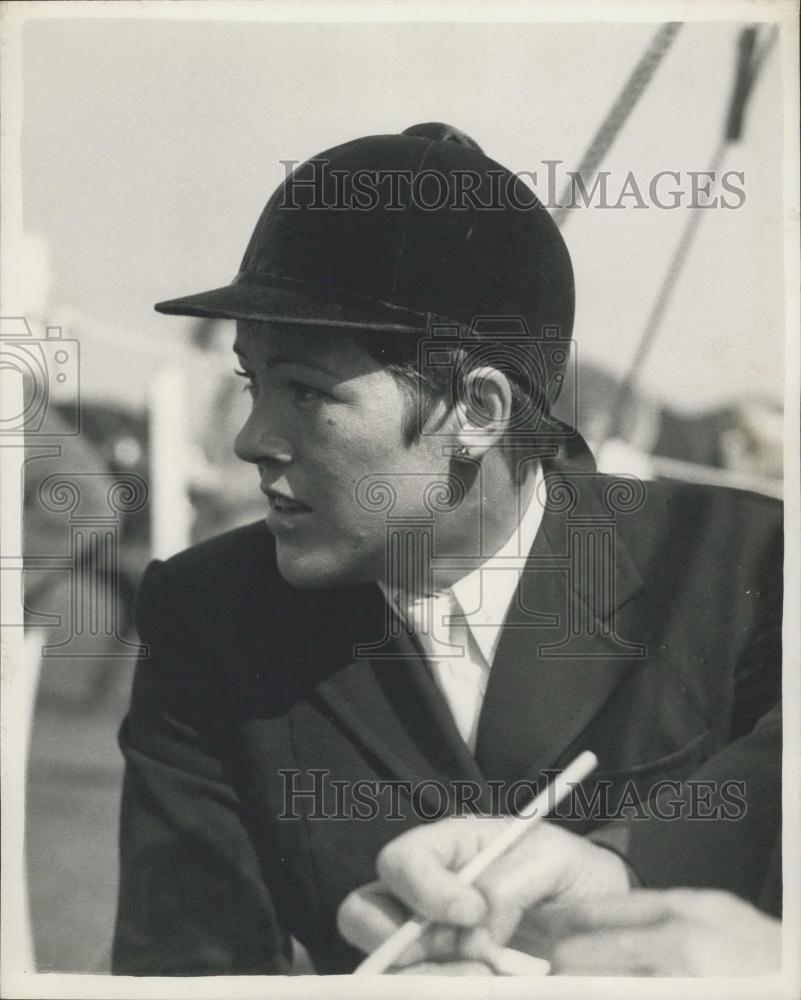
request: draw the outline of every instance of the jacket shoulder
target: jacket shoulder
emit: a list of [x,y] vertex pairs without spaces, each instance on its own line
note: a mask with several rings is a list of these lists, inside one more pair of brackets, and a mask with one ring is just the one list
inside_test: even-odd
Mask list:
[[263,522],[256,522],[204,541],[162,561],[151,562],[144,574],[137,597],[136,624],[142,641],[150,645],[150,659],[164,679],[196,700],[241,706],[268,696],[273,705],[283,701],[326,663],[338,663],[350,656],[362,608],[370,602],[372,587],[303,591],[288,584],[278,571],[273,537]]
[[[670,479],[642,480],[628,474],[603,473],[567,463],[555,463],[553,470],[557,489],[561,478],[566,482],[578,515],[590,514],[614,522],[623,539],[630,540],[636,550],[652,551],[663,543],[674,545],[682,541],[695,547],[701,546],[720,553],[726,563],[726,553],[733,555],[735,550],[768,549],[781,551],[783,532],[783,504],[778,499],[749,491],[721,486],[705,485]],[[570,512],[562,501],[570,496],[557,492],[554,498],[558,509],[565,509],[570,521]]]
[[[153,560],[146,569],[138,590],[135,613],[137,629],[145,642],[162,636],[166,629],[173,631],[182,626],[188,639],[203,629],[203,622],[212,622],[226,614],[226,606],[239,602],[255,592],[261,595],[281,586],[281,577],[277,570],[273,540],[264,523],[256,522],[204,541],[163,560]],[[186,628],[191,622],[192,628],[187,632]]]
[[745,491],[662,480],[644,483],[645,497],[638,510],[617,516],[618,540],[633,557],[643,578],[662,589],[680,586],[689,587],[694,577],[710,598],[723,601],[726,594],[759,594],[759,612],[773,616],[781,606],[783,543],[783,505],[777,499]]
[[670,480],[656,480],[647,483],[647,488],[656,492],[661,492],[670,502],[683,504],[699,510],[710,508],[720,511],[727,511],[736,516],[748,515],[768,524],[781,524],[783,505],[779,499],[755,492],[723,486],[704,485]]
[[231,580],[244,577],[253,579],[266,576],[279,576],[275,563],[275,546],[273,538],[263,521],[257,521],[210,538],[177,553],[163,562],[164,572],[173,579],[186,585],[196,581],[198,577],[208,582],[210,574],[214,579],[222,577]]
[[783,504],[777,499],[752,492],[724,487],[701,485],[668,480],[657,480],[644,483],[646,498],[642,510],[643,516],[656,522],[663,521],[666,530],[679,531],[703,540],[709,545],[719,545],[730,550],[735,543],[742,548],[760,547],[780,542],[783,532]]

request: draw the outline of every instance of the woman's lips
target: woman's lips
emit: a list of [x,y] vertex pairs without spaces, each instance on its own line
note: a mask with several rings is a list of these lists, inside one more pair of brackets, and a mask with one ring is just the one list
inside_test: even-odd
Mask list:
[[309,512],[311,508],[299,501],[270,487],[260,486],[261,490],[267,498],[270,504],[271,509],[283,512]]
[[290,497],[265,489],[263,491],[267,497],[269,505],[269,512],[266,520],[268,527],[276,533],[280,534],[294,530],[312,511],[310,507]]
[[267,494],[271,509],[281,512],[298,513],[309,512],[311,508],[290,498],[271,495]]

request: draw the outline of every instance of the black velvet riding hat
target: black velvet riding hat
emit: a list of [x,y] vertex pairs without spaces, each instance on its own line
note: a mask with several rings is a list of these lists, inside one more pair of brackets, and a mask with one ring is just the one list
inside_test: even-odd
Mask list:
[[471,329],[478,320],[514,317],[525,324],[532,337],[570,339],[574,308],[574,284],[569,254],[555,223],[522,179],[486,156],[475,141],[449,125],[430,123],[410,127],[403,134],[362,137],[321,153],[297,167],[268,201],[251,238],[238,273],[230,285],[156,304],[157,311],[170,314],[277,322],[325,328],[395,331],[399,334],[427,332],[433,322],[457,323]]

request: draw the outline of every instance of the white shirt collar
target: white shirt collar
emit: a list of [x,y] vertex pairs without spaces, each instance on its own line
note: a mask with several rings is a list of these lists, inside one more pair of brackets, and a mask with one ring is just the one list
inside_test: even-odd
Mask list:
[[[497,552],[452,585],[451,589],[457,601],[472,635],[487,664],[492,664],[500,637],[500,632],[519,584],[522,573],[542,520],[544,495],[541,487],[543,476],[541,464],[537,471],[531,498],[512,534]],[[379,584],[385,596],[396,608],[399,604],[391,598],[384,584]]]

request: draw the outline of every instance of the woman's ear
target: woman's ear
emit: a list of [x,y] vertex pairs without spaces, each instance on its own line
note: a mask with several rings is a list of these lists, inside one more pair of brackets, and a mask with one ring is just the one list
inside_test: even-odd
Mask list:
[[463,376],[461,384],[461,396],[454,409],[454,441],[458,450],[475,457],[480,457],[503,439],[511,420],[513,397],[510,383],[506,375],[497,368],[486,366],[471,370]]

